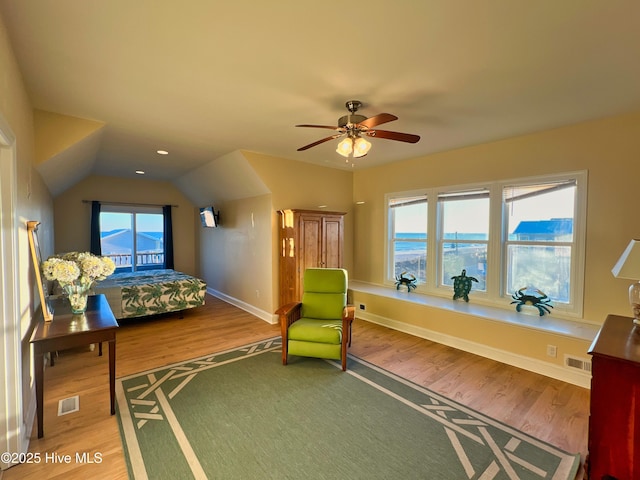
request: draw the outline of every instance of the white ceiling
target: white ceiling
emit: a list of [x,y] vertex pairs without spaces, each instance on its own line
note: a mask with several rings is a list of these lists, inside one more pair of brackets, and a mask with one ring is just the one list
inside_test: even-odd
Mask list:
[[[150,178],[175,179],[213,160],[240,149],[341,168],[352,168],[334,151],[337,139],[300,153],[295,149],[331,134],[330,130],[294,128],[299,123],[334,125],[345,112],[344,102],[356,98],[365,104],[360,112],[368,117],[386,111],[400,118],[379,128],[421,135],[422,139],[415,145],[375,138],[368,156],[356,160],[356,169],[624,112],[640,108],[640,2],[633,0],[372,0],[366,2],[283,0],[106,0],[0,0],[0,8],[34,108],[105,122],[96,158],[86,160],[93,173],[133,177],[135,169],[144,169]],[[166,157],[155,154],[157,148],[170,151]]]

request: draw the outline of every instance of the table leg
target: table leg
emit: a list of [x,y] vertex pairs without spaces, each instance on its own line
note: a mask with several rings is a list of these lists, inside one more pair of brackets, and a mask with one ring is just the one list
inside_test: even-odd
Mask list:
[[44,414],[43,409],[43,391],[44,369],[44,353],[34,353],[34,367],[35,381],[36,399],[38,438],[42,438],[44,436],[43,425],[43,418]]
[[109,341],[109,370],[110,392],[110,397],[111,415],[115,415],[115,365],[116,347],[115,338]]

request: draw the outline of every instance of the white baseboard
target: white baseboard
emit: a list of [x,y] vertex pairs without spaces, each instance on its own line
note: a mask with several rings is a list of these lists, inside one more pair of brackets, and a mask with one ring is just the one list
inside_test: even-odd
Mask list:
[[207,292],[213,296],[220,299],[245,311],[271,324],[278,324],[278,316],[269,312],[259,309],[254,306],[218,291],[207,286]]
[[589,389],[591,381],[591,375],[546,362],[490,347],[482,344],[473,342],[437,332],[366,312],[357,311],[357,318],[445,345],[526,370]]

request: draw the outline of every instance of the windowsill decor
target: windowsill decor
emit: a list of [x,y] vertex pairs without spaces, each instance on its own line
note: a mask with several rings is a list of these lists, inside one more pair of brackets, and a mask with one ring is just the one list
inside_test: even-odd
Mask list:
[[407,286],[407,292],[411,292],[412,289],[416,289],[417,285],[417,280],[415,276],[409,273],[408,275],[406,271],[397,276],[396,277],[396,289],[399,290],[401,286]]
[[454,291],[453,300],[458,300],[456,299],[462,298],[464,301],[469,302],[469,294],[472,288],[472,282],[478,283],[478,279],[474,277],[468,276],[466,274],[466,269],[463,269],[460,275],[454,276],[450,278],[455,281],[453,287]]
[[540,316],[551,313],[550,308],[554,308],[549,297],[542,291],[534,287],[523,287],[515,292],[512,296],[513,300],[510,304],[515,304],[516,311],[520,313],[523,306],[528,306],[536,308]]
[[87,252],[71,252],[66,254],[51,256],[42,264],[43,274],[47,280],[56,280],[69,299],[72,314],[83,314],[86,310],[88,296],[94,283],[103,280],[115,271],[115,264],[110,258],[97,256]]

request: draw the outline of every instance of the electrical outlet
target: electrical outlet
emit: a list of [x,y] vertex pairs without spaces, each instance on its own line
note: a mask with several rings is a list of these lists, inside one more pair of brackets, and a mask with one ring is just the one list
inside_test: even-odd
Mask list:
[[547,345],[547,356],[554,357],[554,359],[557,355],[557,346],[553,345]]
[[366,309],[366,305],[362,303],[360,303],[359,306],[359,310],[365,311]]

